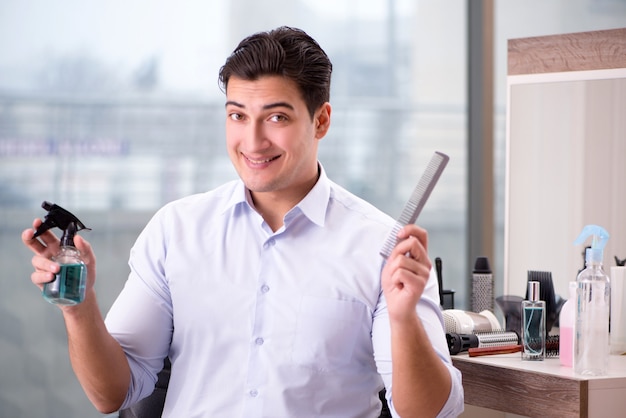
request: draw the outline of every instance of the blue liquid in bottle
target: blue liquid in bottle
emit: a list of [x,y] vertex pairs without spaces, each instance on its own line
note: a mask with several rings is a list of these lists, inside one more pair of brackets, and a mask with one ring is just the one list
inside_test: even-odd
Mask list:
[[528,360],[542,360],[544,356],[545,342],[545,328],[542,327],[544,312],[544,306],[526,306],[523,308],[524,318],[523,338],[524,348],[524,358]]
[[73,305],[83,302],[85,295],[86,269],[85,264],[80,261],[76,261],[70,264],[61,264],[61,268],[54,281],[44,285],[43,292],[43,296],[48,302],[61,305]]
[[523,346],[522,355],[522,360],[539,361],[544,360],[545,354],[546,339],[545,318],[545,302],[539,299],[539,282],[529,280],[528,285],[530,300],[524,300],[522,303],[522,309],[523,313],[522,320],[522,342]]

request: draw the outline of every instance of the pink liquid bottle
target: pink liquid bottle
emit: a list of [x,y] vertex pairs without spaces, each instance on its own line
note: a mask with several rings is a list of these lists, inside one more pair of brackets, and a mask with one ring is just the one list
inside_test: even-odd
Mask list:
[[561,309],[559,317],[559,357],[561,365],[567,367],[573,367],[574,331],[575,321],[575,310],[577,282],[571,281],[569,284],[569,297]]

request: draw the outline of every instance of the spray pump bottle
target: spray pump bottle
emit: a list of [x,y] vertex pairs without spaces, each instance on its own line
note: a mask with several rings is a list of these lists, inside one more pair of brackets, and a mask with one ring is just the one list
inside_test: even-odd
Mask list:
[[585,269],[578,274],[577,279],[576,306],[574,348],[574,367],[575,373],[585,375],[605,375],[608,369],[609,347],[610,279],[603,270],[602,264],[604,247],[609,237],[608,232],[598,225],[586,225],[574,244],[583,244],[589,236],[593,236],[591,248],[586,249]]
[[73,305],[83,302],[85,295],[86,273],[86,267],[80,256],[80,252],[75,248],[73,238],[77,232],[84,229],[89,230],[75,215],[55,204],[45,201],[41,205],[48,212],[43,222],[36,231],[33,238],[37,237],[53,227],[57,227],[64,231],[60,241],[60,248],[59,253],[51,259],[60,264],[60,270],[53,281],[45,284],[43,288],[43,297],[50,303],[62,305]]

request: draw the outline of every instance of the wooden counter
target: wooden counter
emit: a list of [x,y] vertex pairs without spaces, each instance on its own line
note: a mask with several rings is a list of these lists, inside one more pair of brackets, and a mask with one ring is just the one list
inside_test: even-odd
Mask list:
[[611,417],[626,416],[626,356],[610,356],[609,375],[600,377],[575,376],[573,369],[560,366],[558,358],[549,358],[542,362],[522,361],[520,353],[475,357],[469,357],[466,353],[452,356],[454,365],[462,372],[466,404],[532,417]]

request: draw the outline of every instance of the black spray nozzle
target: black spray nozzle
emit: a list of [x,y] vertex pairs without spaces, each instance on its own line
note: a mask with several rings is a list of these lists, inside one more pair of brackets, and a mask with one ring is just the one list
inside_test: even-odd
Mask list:
[[70,212],[55,204],[45,201],[42,204],[42,208],[48,211],[48,213],[45,217],[43,222],[36,231],[33,237],[34,238],[38,237],[46,231],[52,228],[57,227],[64,231],[61,241],[61,245],[69,245],[73,246],[73,238],[76,233],[77,232],[84,229],[89,230],[77,217]]

